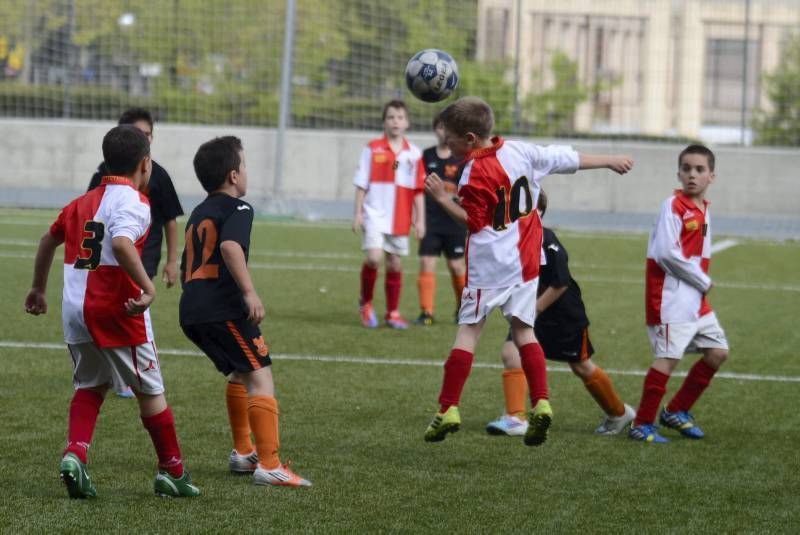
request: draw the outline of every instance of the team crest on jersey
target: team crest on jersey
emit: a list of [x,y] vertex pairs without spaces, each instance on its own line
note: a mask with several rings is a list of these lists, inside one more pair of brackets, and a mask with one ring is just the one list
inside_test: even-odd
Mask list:
[[687,231],[694,231],[698,229],[699,225],[698,221],[693,219],[694,220],[686,221],[684,226]]
[[252,339],[252,343],[256,348],[257,352],[261,357],[265,357],[269,355],[269,350],[267,345],[264,339],[263,335]]
[[373,161],[377,164],[381,164],[386,162],[387,161],[387,157],[385,154],[381,153],[375,153],[373,156]]
[[456,175],[458,169],[458,165],[450,164],[446,164],[445,167],[444,174],[446,178],[454,178]]

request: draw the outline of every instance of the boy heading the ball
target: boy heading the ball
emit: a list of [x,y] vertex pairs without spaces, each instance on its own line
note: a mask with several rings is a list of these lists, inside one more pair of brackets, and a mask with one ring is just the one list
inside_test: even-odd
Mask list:
[[71,498],[91,498],[97,495],[86,468],[88,450],[108,387],[120,388],[131,384],[138,400],[142,423],[149,433],[157,454],[159,470],[154,483],[155,494],[176,497],[198,496],[200,492],[184,469],[172,412],[164,397],[164,388],[148,309],[155,297],[155,287],[146,272],[140,257],[150,224],[150,207],[144,194],[151,172],[150,147],[145,134],[133,126],[123,125],[111,129],[104,137],[102,147],[107,175],[102,178],[99,186],[69,203],[41,239],[36,257],[32,287],[25,301],[25,311],[36,316],[47,312],[46,291],[47,281],[56,248],[64,243],[62,315],[65,340],[72,358],[74,394],[70,404],[67,443],[60,466],[61,477]]
[[386,307],[385,321],[390,328],[406,329],[408,325],[399,312],[399,303],[402,287],[402,268],[401,257],[409,255],[409,230],[413,223],[417,239],[423,239],[425,232],[425,217],[423,191],[424,169],[422,165],[421,151],[403,136],[409,126],[408,112],[405,104],[402,100],[392,100],[384,105],[382,118],[383,122],[384,136],[369,142],[362,152],[354,179],[355,191],[354,216],[352,226],[353,232],[362,232],[362,248],[366,256],[360,275],[360,317],[363,327],[376,328],[378,323],[372,302],[381,256],[385,257],[386,272],[385,283]]
[[439,398],[440,408],[425,432],[425,441],[440,441],[460,427],[459,403],[462,390],[471,369],[475,348],[487,316],[498,307],[511,325],[512,338],[520,353],[521,363],[529,388],[532,408],[528,415],[529,426],[523,442],[530,446],[544,443],[553,415],[549,402],[544,354],[533,332],[543,228],[535,208],[539,193],[539,181],[545,176],[556,173],[572,173],[581,169],[607,168],[621,174],[628,172],[634,163],[629,156],[581,155],[568,146],[539,146],[519,141],[507,141],[498,136],[492,137],[494,118],[490,106],[477,97],[464,97],[447,107],[440,113],[445,126],[446,142],[454,154],[465,156],[465,167],[459,183],[460,206],[453,198],[437,175],[432,173],[425,179],[425,188],[455,220],[467,226],[467,278],[459,314],[459,327],[453,347],[444,366],[444,376]]
[[[200,146],[193,160],[197,178],[208,195],[192,212],[186,225],[185,244],[181,264],[182,293],[179,306],[180,324],[186,336],[210,358],[218,370],[228,378],[226,401],[234,447],[229,457],[229,467],[232,472],[253,473],[254,484],[300,487],[312,485],[279,460],[278,404],[275,398],[269,349],[258,326],[265,316],[265,310],[247,268],[250,246],[250,237],[254,213],[251,205],[241,199],[247,192],[248,175],[241,141],[233,135],[210,140]],[[255,438],[255,447],[251,440],[251,431]]]
[[662,204],[661,211],[650,234],[647,253],[645,306],[647,329],[654,360],[644,380],[643,392],[636,418],[629,434],[632,439],[655,443],[668,442],[656,431],[655,419],[670,376],[686,352],[701,352],[702,356],[690,370],[681,387],[668,404],[660,410],[659,421],[663,426],[677,430],[687,438],[700,439],[705,435],[695,423],[690,410],[708,386],[715,373],[728,357],[728,343],[724,332],[707,299],[713,285],[709,272],[711,248],[711,221],[706,191],[715,178],[715,158],[712,151],[701,145],[690,145],[679,154],[677,176],[682,186]]

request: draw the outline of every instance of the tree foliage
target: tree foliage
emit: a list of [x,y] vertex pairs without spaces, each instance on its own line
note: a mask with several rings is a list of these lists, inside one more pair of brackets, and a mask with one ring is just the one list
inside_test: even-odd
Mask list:
[[774,73],[765,77],[764,81],[771,106],[770,110],[760,110],[754,115],[753,125],[756,143],[766,145],[779,145],[800,146],[800,36],[795,36],[787,45],[778,67]]

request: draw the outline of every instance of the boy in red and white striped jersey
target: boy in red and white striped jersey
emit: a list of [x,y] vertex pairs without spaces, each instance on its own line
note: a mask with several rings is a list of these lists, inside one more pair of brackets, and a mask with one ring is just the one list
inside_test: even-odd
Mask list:
[[701,352],[703,356],[694,365],[675,396],[660,412],[659,420],[662,425],[677,430],[684,436],[695,439],[703,438],[704,434],[695,423],[689,411],[707,387],[716,372],[728,356],[728,346],[725,334],[707,300],[707,295],[714,284],[708,274],[711,250],[710,215],[705,193],[715,178],[715,158],[712,151],[701,145],[690,145],[679,154],[678,176],[682,187],[663,203],[659,216],[650,234],[647,253],[645,306],[648,334],[655,359],[645,378],[642,397],[635,421],[628,435],[633,439],[647,442],[662,443],[669,441],[656,432],[655,419],[670,376],[685,352]]
[[519,351],[530,394],[532,408],[528,416],[529,426],[524,439],[526,445],[539,445],[545,441],[553,414],[549,404],[544,354],[533,332],[542,242],[542,224],[536,209],[540,180],[550,174],[575,172],[582,169],[608,168],[623,175],[633,167],[631,157],[580,154],[568,146],[540,146],[491,136],[494,123],[493,112],[487,103],[475,97],[465,97],[448,106],[440,115],[445,125],[445,139],[454,155],[465,156],[465,165],[459,184],[460,206],[435,173],[426,177],[425,188],[451,217],[468,228],[466,251],[467,277],[459,314],[459,328],[454,345],[446,362],[443,383],[439,398],[440,409],[425,432],[425,441],[440,441],[461,426],[458,408],[461,392],[471,369],[474,351],[486,318],[497,307],[510,323],[512,339]]
[[198,496],[200,492],[184,469],[172,411],[167,403],[148,309],[155,297],[155,288],[142,263],[141,254],[150,226],[150,207],[145,192],[151,172],[149,141],[142,131],[132,125],[119,125],[105,135],[102,146],[107,175],[102,178],[99,186],[69,203],[41,239],[36,257],[32,287],[25,300],[25,311],[36,316],[47,312],[46,289],[49,272],[57,248],[64,243],[62,315],[65,340],[73,362],[73,382],[75,390],[69,409],[67,441],[60,467],[61,476],[72,499],[96,497],[96,491],[86,469],[87,457],[101,406],[108,388],[131,385],[138,400],[142,422],[150,435],[158,457],[158,471],[154,484],[156,494],[174,497]]
[[354,216],[352,227],[354,232],[363,232],[362,247],[366,255],[360,278],[360,316],[362,325],[368,328],[376,328],[378,323],[372,304],[375,283],[382,256],[385,256],[386,274],[385,282],[386,308],[385,321],[390,328],[406,329],[408,325],[398,310],[402,284],[402,256],[407,256],[409,251],[408,234],[413,221],[417,240],[422,239],[425,233],[425,214],[423,188],[424,170],[421,151],[403,136],[409,125],[406,104],[400,100],[392,100],[385,105],[383,111],[384,136],[369,142],[362,152],[356,174],[353,181],[356,189]]

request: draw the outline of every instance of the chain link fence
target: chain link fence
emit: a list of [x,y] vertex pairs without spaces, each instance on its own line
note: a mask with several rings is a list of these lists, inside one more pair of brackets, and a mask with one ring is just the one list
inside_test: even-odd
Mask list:
[[[160,122],[278,127],[282,102],[286,107],[286,127],[378,130],[382,103],[398,96],[410,102],[414,129],[428,130],[430,116],[443,106],[416,102],[404,88],[403,71],[407,59],[419,49],[433,47],[449,51],[459,63],[462,81],[457,93],[483,96],[495,107],[499,133],[522,135],[676,140],[701,139],[719,143],[800,145],[800,2],[793,0],[581,0],[398,0],[390,3],[371,0],[4,0],[0,5],[0,115],[7,117],[113,120],[129,105],[149,107]],[[291,62],[281,62],[285,42],[292,46]],[[293,25],[286,30],[287,10]]]

